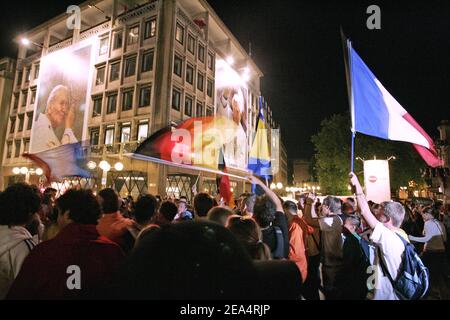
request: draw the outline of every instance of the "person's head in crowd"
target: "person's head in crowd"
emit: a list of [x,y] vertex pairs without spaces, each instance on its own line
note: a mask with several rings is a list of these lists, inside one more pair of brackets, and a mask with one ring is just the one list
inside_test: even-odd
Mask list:
[[242,214],[242,213],[244,209],[244,203],[243,203],[245,198],[250,194],[246,192],[245,192],[241,194],[240,194],[238,198],[235,202],[237,208],[236,212],[238,212],[238,214]]
[[342,212],[346,214],[350,214],[350,215],[354,213],[355,212],[353,207],[350,203],[346,202],[345,201],[342,205]]
[[165,202],[162,202],[160,207],[159,210],[159,214],[169,223],[173,222],[174,219],[178,212],[178,209],[176,205],[172,202],[168,201],[163,201]]
[[271,254],[270,249],[267,245],[263,243],[261,230],[255,220],[249,217],[231,216],[228,220],[227,227],[244,247],[250,255],[254,260],[271,260]]
[[361,220],[359,216],[355,215],[349,215],[345,218],[344,225],[345,229],[349,232],[353,234],[357,232],[357,231],[361,225]]
[[152,230],[141,237],[137,245],[118,274],[116,283],[110,291],[115,292],[118,299],[171,300],[207,300],[250,299],[254,297],[257,277],[254,265],[249,255],[229,230],[217,224],[203,221],[195,223],[185,222],[169,225]]
[[181,199],[177,201],[178,213],[184,213],[187,209],[187,202],[184,200]]
[[209,221],[217,223],[223,226],[225,226],[229,217],[233,215],[233,213],[229,208],[223,207],[214,207],[208,212],[207,217]]
[[103,214],[109,214],[116,213],[119,211],[120,207],[120,200],[117,194],[113,189],[108,188],[101,190],[98,194],[98,198],[101,209]]
[[424,221],[424,222],[433,220],[434,219],[438,219],[439,215],[439,210],[430,206],[425,208],[422,213],[422,218]]
[[[342,211],[349,214],[352,214],[357,211],[357,204],[354,198],[350,197],[348,197],[345,202],[346,204],[351,206],[351,212],[350,211],[346,212],[343,209]],[[348,211],[350,208],[347,208]]]
[[157,210],[158,206],[157,199],[153,195],[149,194],[144,194],[139,196],[134,206],[134,217],[136,222],[141,225],[146,225],[150,223]]
[[266,194],[257,198],[255,202],[254,208],[254,212],[253,217],[258,224],[262,228],[266,228],[272,225],[272,224],[275,219],[276,208],[274,203],[270,199]]
[[248,216],[253,217],[254,207],[256,200],[257,196],[254,194],[250,193],[246,193],[242,200],[241,205],[240,211],[242,216]]
[[405,215],[405,210],[402,204],[398,202],[391,201],[389,202],[384,202],[380,205],[381,207],[378,214],[377,219],[382,223],[388,228],[400,228],[403,222]]
[[322,213],[325,217],[332,214],[336,215],[341,213],[342,203],[340,199],[336,197],[328,196],[323,201],[322,208],[321,206]]
[[213,207],[213,199],[209,194],[205,193],[198,193],[194,198],[194,202],[193,202],[195,214],[198,216],[196,217],[204,218],[206,217],[208,213]]
[[160,195],[157,195],[155,196],[158,202],[158,203],[162,203],[162,199]]
[[70,189],[56,200],[56,207],[58,211],[58,224],[61,229],[71,223],[74,223],[86,225],[96,225],[101,213],[99,204],[91,190],[80,190]]
[[178,200],[183,201],[188,205],[189,205],[189,202],[186,196],[180,196],[180,199]]
[[54,204],[55,200],[56,200],[57,190],[51,187],[47,187],[44,191],[43,195],[51,201],[52,202],[48,204]]
[[12,227],[13,226],[24,226],[31,222],[34,214],[38,212],[41,206],[41,197],[38,191],[30,185],[23,183],[17,183],[6,188],[0,195],[0,225]]
[[297,205],[295,202],[288,200],[283,203],[283,208],[285,213],[290,215],[295,216],[299,215],[299,210]]

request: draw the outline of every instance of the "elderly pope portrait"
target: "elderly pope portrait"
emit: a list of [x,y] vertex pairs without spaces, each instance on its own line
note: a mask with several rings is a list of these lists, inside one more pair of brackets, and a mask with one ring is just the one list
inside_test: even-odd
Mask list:
[[[30,148],[32,152],[39,152],[57,147],[66,144],[77,143],[78,141],[73,132],[73,126],[75,119],[75,107],[71,97],[70,89],[62,85],[57,85],[51,91],[48,98],[45,110],[40,114],[38,116],[33,128],[34,134]],[[60,140],[55,132],[58,128],[63,128],[64,132]]]

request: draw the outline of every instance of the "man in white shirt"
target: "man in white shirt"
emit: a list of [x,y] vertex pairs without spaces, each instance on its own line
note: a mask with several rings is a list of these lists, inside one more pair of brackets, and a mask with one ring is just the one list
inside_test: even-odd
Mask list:
[[380,259],[382,259],[393,280],[396,279],[402,262],[402,257],[405,250],[405,246],[399,236],[401,236],[407,240],[407,236],[404,231],[400,229],[402,223],[405,215],[405,210],[402,204],[395,202],[386,202],[382,204],[382,208],[383,222],[378,221],[372,213],[366,199],[361,186],[356,175],[351,172],[351,183],[356,189],[356,195],[358,204],[361,210],[362,215],[373,232],[370,238],[374,244],[378,246],[378,253],[375,258],[374,266],[371,268],[372,276],[369,277],[368,284],[368,289],[373,291],[373,300],[399,300],[387,275],[385,275],[381,267],[381,263]]
[[[47,106],[44,112],[40,114],[33,126],[33,138],[31,142],[30,149],[30,153],[37,153],[57,147],[61,145],[74,143],[78,142],[72,130],[75,118],[75,107],[70,105],[70,92],[68,88],[62,85],[57,85],[51,92],[47,101]],[[64,125],[65,130],[61,139],[61,140],[55,135],[55,130],[61,126]]]

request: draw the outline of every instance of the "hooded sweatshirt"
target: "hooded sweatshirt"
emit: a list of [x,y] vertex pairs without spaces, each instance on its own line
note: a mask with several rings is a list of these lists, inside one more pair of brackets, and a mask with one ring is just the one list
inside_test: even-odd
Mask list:
[[35,243],[33,242],[31,234],[23,227],[19,226],[15,226],[11,227],[3,225],[0,225],[0,299],[4,299],[12,283],[18,274],[25,259],[34,247]]

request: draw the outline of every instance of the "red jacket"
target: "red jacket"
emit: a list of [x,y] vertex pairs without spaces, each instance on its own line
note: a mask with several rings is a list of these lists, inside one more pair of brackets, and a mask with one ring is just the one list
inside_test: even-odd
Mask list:
[[[98,234],[95,225],[84,225],[72,223],[62,229],[55,238],[40,244],[27,256],[21,269],[8,294],[6,299],[80,299],[92,296],[95,291],[108,283],[124,258],[124,253],[117,244]],[[79,266],[81,289],[69,290],[67,283],[71,282],[70,278],[75,272],[68,273],[68,266]]]
[[306,243],[306,238],[315,230],[307,224],[301,217],[295,216],[290,223],[289,228],[289,243],[290,247],[289,254],[289,259],[295,262],[301,273],[303,283],[306,280],[308,267],[307,266]]

